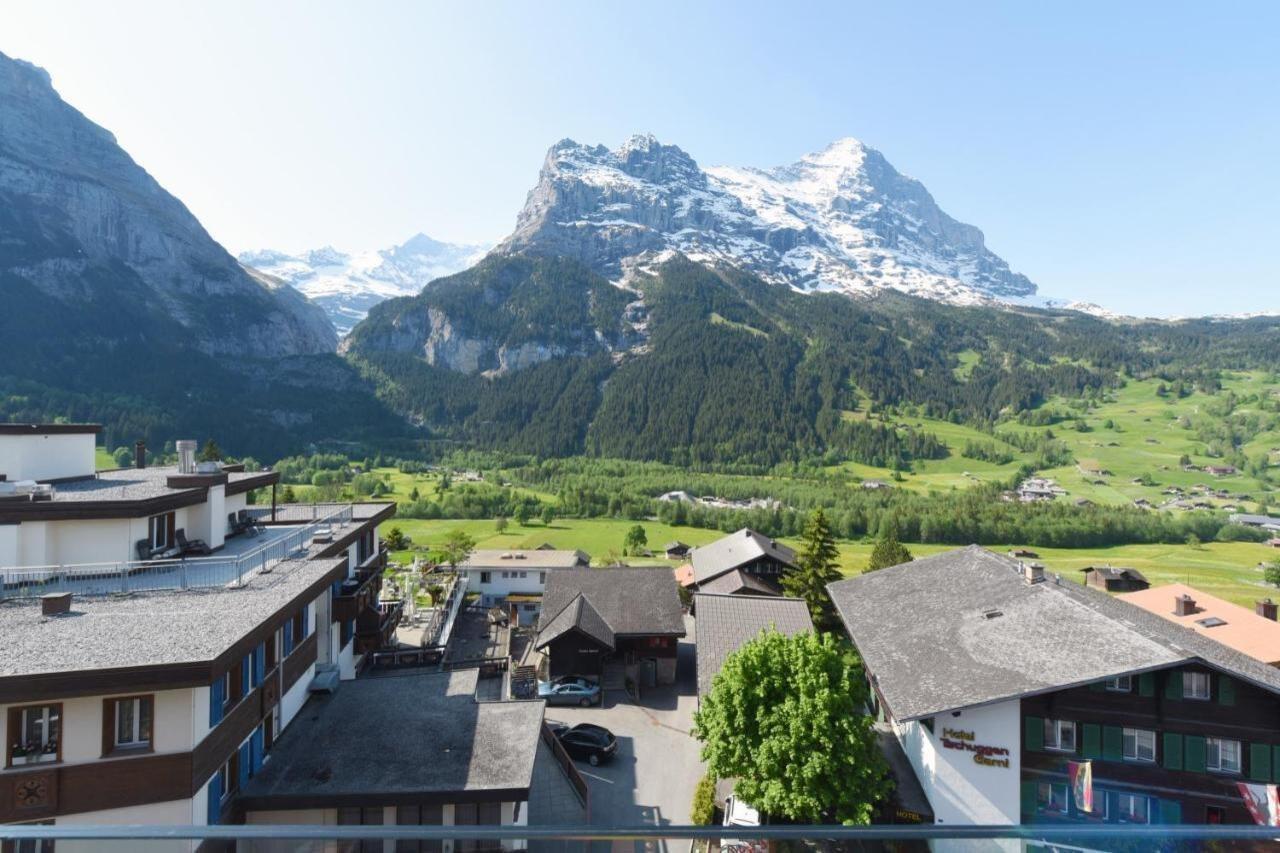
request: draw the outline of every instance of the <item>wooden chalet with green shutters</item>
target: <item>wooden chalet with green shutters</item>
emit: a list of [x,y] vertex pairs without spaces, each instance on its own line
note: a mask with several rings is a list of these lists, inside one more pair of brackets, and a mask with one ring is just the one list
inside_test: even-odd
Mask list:
[[[1238,787],[1240,782],[1280,783],[1280,670],[1119,598],[974,546],[933,556],[830,585],[833,601],[862,658],[875,711],[896,736],[940,824],[1080,823],[1249,824],[1253,821]],[[1086,810],[1071,786],[1071,765],[1089,762],[1093,808]]]

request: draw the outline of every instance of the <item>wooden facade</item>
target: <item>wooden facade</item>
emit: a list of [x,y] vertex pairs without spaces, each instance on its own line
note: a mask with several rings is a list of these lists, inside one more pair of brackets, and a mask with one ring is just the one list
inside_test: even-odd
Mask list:
[[[1280,696],[1204,666],[1190,665],[1131,676],[1126,691],[1107,681],[1022,699],[1022,818],[1024,823],[1118,821],[1118,796],[1136,794],[1148,798],[1149,822],[1170,824],[1253,823],[1236,786],[1238,782],[1280,782]],[[1044,807],[1041,783],[1062,786],[1068,782],[1068,761],[1092,760],[1095,813],[1082,813],[1072,795],[1065,810]],[[1074,722],[1074,744],[1071,750],[1054,749],[1046,740],[1045,720]],[[1150,758],[1126,756],[1126,729],[1154,732],[1154,749]],[[1212,767],[1213,756],[1223,754],[1215,739],[1239,743],[1239,770]],[[1197,699],[1184,697],[1184,672],[1208,676],[1209,698]]]

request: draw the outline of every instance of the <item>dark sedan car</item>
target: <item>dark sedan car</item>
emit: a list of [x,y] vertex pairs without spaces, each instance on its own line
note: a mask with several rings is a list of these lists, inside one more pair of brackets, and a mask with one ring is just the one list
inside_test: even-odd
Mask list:
[[577,760],[584,760],[594,766],[610,760],[617,751],[617,739],[608,729],[594,724],[584,723],[570,727],[563,723],[548,722],[549,727],[571,757]]

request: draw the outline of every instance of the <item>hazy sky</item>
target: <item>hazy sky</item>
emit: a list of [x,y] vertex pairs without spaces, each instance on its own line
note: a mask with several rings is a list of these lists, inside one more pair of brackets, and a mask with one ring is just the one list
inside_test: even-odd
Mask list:
[[687,2],[353,3],[23,2],[0,0],[0,51],[48,68],[61,95],[106,128],[229,249],[382,248],[422,231],[442,240],[495,241],[509,232],[548,146],[563,137],[615,146],[634,131],[649,131],[688,150],[701,164],[767,165],[788,162],[849,134],[881,150],[898,169],[922,180],[947,213],[983,228],[989,246],[1051,295],[1092,300],[1123,311],[1160,315],[1280,309],[1280,3],[807,3]]

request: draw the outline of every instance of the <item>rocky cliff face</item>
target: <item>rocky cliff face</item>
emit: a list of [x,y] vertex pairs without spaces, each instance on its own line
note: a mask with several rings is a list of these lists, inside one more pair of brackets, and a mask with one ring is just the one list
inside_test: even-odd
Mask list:
[[341,343],[341,352],[368,359],[390,355],[409,355],[431,367],[462,373],[501,376],[558,358],[618,352],[638,344],[643,338],[643,309],[639,294],[616,287],[570,259],[491,256],[465,272],[440,279],[416,297],[389,300],[372,308],[367,318]]
[[[336,333],[322,311],[286,285],[250,276],[203,228],[192,214],[119,147],[113,136],[64,102],[56,93],[46,71],[0,54],[0,285],[24,305],[58,303],[60,310],[42,316],[72,320],[90,304],[116,302],[136,314],[96,326],[107,344],[117,328],[140,338],[162,337],[181,340],[210,355],[265,357],[332,352],[336,345]],[[60,329],[55,322],[30,332],[53,337],[75,326],[70,322]]]
[[704,170],[679,147],[661,144],[651,136],[635,136],[615,150],[563,140],[551,148],[512,234],[497,247],[496,252],[570,256],[613,280],[625,277],[628,270],[675,251],[701,262],[727,262],[747,269],[768,281],[803,290],[833,290],[862,295],[886,288],[956,303],[1016,300],[1035,294],[1035,285],[986,248],[981,230],[954,220],[940,209],[921,183],[898,173],[879,152],[846,138],[793,164],[771,169],[718,167]]

